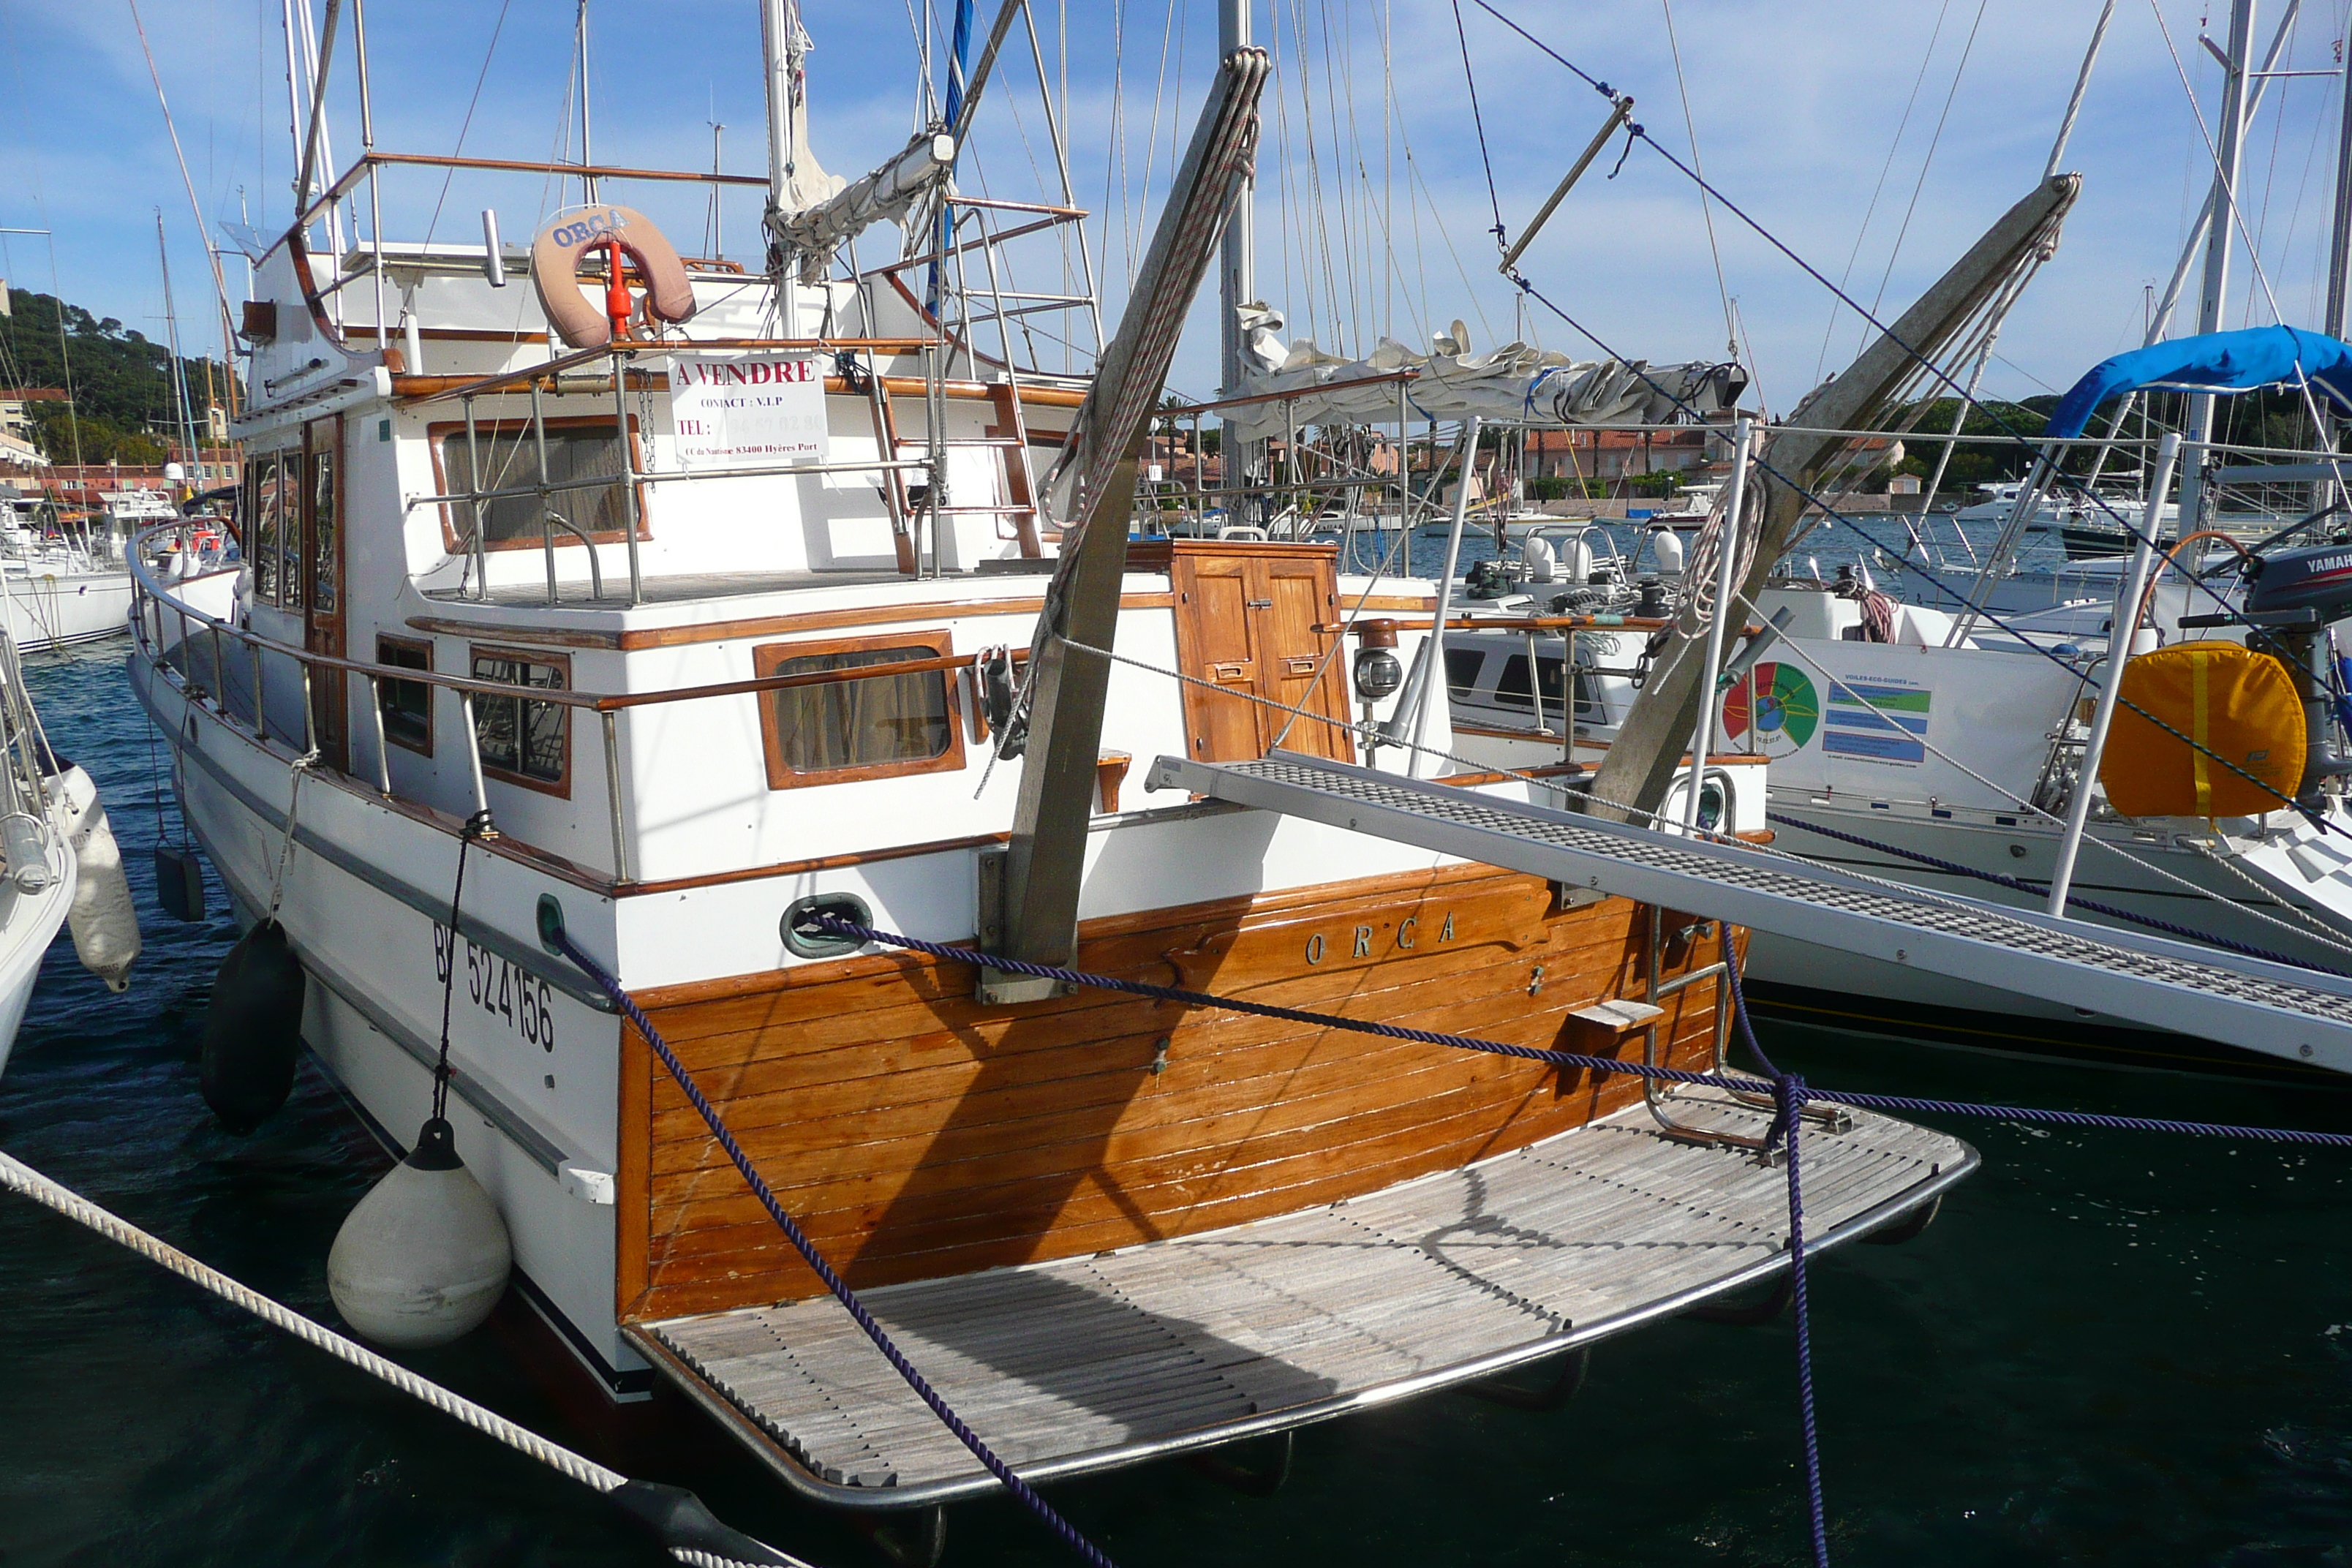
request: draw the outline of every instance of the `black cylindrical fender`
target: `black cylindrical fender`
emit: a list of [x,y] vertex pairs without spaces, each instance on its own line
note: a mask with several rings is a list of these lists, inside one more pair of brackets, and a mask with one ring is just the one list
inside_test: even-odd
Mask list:
[[253,1131],[280,1107],[290,1093],[300,1040],[307,978],[280,923],[265,918],[232,948],[218,969],[205,1026],[201,1057],[201,1091],[223,1128],[240,1136]]

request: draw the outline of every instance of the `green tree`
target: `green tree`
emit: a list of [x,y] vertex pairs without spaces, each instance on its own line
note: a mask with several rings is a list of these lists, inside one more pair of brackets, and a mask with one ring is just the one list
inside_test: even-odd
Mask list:
[[[113,318],[96,318],[84,309],[28,289],[9,289],[10,315],[0,319],[0,379],[16,387],[67,388],[66,355],[70,354],[74,406],[47,402],[32,406],[42,451],[54,461],[71,462],[75,455],[74,425],[79,422],[82,460],[149,464],[160,462],[176,425],[168,350]],[[196,417],[202,419],[207,365],[203,359],[183,359]],[[214,362],[211,384],[221,387],[230,371]]]

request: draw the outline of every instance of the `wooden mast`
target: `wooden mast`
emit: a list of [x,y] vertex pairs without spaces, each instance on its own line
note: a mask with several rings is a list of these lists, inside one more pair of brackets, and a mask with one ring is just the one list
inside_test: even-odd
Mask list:
[[[1253,164],[1257,126],[1256,106],[1268,69],[1264,52],[1242,47],[1228,56],[1199,122],[1128,303],[1045,490],[1054,513],[1066,520],[1061,559],[1047,589],[1032,649],[1027,750],[1013,833],[998,874],[982,871],[981,926],[986,950],[1033,963],[1066,964],[1076,951],[1077,909],[1108,673],[1108,660],[1071,647],[1108,649],[1115,635],[1138,454],[1179,336],[1237,190]],[[980,994],[985,1000],[1015,1001],[1052,994],[1054,984],[982,971]]]

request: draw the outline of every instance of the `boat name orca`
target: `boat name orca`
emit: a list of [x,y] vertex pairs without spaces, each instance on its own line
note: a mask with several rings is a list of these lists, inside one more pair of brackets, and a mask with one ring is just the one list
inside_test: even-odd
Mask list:
[[[1393,941],[1395,948],[1402,952],[1413,952],[1420,939],[1421,916],[1407,916],[1396,925]],[[1371,957],[1376,927],[1370,924],[1357,924],[1349,932],[1349,955],[1358,958]],[[1320,964],[1329,946],[1323,932],[1308,936],[1305,945],[1305,959],[1309,965]],[[1448,910],[1433,940],[1440,943],[1452,942],[1455,937],[1454,914]]]

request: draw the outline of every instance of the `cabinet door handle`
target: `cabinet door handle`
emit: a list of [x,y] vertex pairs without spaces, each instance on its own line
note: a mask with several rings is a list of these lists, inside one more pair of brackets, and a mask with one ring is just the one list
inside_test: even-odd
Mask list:
[[1270,599],[1251,599],[1245,600],[1245,607],[1253,609],[1271,609],[1274,605],[1274,600]]

